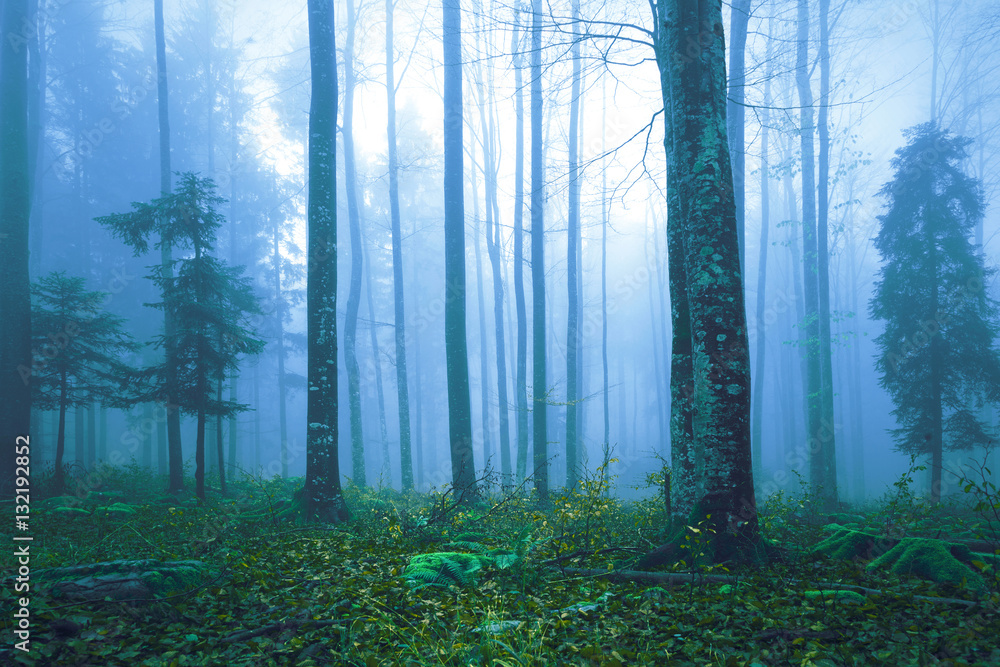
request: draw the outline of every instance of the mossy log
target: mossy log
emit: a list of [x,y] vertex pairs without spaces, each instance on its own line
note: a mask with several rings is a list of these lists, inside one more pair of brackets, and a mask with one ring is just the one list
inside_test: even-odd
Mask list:
[[106,599],[140,601],[154,600],[176,591],[185,590],[199,585],[208,577],[208,567],[204,562],[191,560],[162,562],[154,559],[139,560],[122,560],[59,568],[39,570],[36,574],[40,583],[48,586],[53,597],[79,601],[93,601]]

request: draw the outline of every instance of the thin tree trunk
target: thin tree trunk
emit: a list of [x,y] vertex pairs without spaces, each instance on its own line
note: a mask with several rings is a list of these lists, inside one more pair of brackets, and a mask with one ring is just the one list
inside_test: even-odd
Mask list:
[[609,382],[608,347],[607,277],[607,238],[608,216],[607,193],[606,156],[606,110],[607,106],[606,87],[606,81],[602,78],[601,153],[602,157],[601,174],[601,299],[602,325],[602,360],[603,382],[603,413],[604,421],[602,455],[602,465],[608,467],[610,455]]
[[444,199],[446,292],[445,315],[445,341],[448,388],[449,438],[452,467],[452,481],[457,492],[467,498],[476,493],[475,468],[472,445],[472,432],[466,325],[466,291],[463,171],[463,116],[461,28],[461,13],[460,0],[443,0],[444,84]]
[[279,431],[279,450],[280,470],[282,478],[288,478],[288,454],[285,358],[284,329],[284,307],[285,303],[282,291],[281,271],[282,261],[280,250],[280,233],[278,223],[275,219],[272,229],[272,258],[274,273],[274,286],[276,330],[277,376]]
[[568,229],[567,240],[567,288],[568,294],[566,371],[567,375],[566,440],[566,487],[573,490],[578,483],[580,459],[577,416],[579,396],[578,375],[579,371],[578,360],[579,297],[578,288],[578,246],[580,234],[579,177],[579,140],[578,131],[580,108],[580,52],[579,39],[576,34],[580,8],[578,0],[572,0],[572,45],[571,50],[572,68],[569,119],[568,195],[567,210]]
[[[176,330],[174,309],[168,304],[164,309],[164,328],[166,365],[165,382],[165,401],[167,413],[167,427],[169,470],[169,489],[171,493],[179,493],[183,487],[183,459],[180,431],[180,412],[174,401],[177,391],[176,370],[179,366],[176,348],[173,342]],[[154,0],[154,21],[157,65],[159,142],[160,160],[160,182],[161,196],[171,194],[170,137],[168,107],[168,89],[166,69],[163,0]],[[164,277],[169,280],[173,277],[171,246],[165,242],[161,244],[161,264]]]
[[28,0],[29,19],[27,25],[32,26],[31,35],[28,39],[27,123],[28,141],[28,172],[31,176],[29,197],[31,209],[29,230],[31,253],[29,259],[29,275],[39,275],[44,241],[44,217],[43,178],[45,171],[42,167],[42,153],[45,142],[47,75],[47,46],[45,42],[47,29],[47,13],[43,2],[39,13],[39,0]]
[[[159,476],[165,476],[169,475],[168,444],[166,413],[164,411],[164,418],[157,418],[156,422],[157,444],[157,468]],[[157,408],[162,407],[158,405]]]
[[[658,442],[657,452],[665,455],[669,440],[670,418],[670,406],[667,402],[669,395],[669,367],[670,343],[668,332],[670,327],[667,302],[668,288],[669,290],[667,271],[663,270],[662,254],[660,248],[660,238],[655,211],[650,206],[650,213],[653,226],[653,241],[656,275],[655,283],[650,275],[650,290],[655,289],[658,294],[659,314],[659,337],[662,355],[661,362],[657,364],[656,371],[658,378],[658,395],[663,397],[660,402],[660,417],[658,422],[661,426]],[[651,317],[655,317],[654,311],[651,311]]]
[[75,446],[74,461],[78,462],[85,467],[87,466],[86,457],[85,424],[85,406],[79,403],[75,405],[74,414],[74,442]]
[[348,511],[341,491],[338,447],[337,344],[336,124],[337,114],[337,88],[336,55],[333,6],[329,0],[307,0],[312,88],[309,121],[307,290],[307,459],[306,464],[305,513],[309,520],[344,522],[348,521]]
[[[419,335],[413,342],[414,348],[414,394],[415,398],[414,413],[415,417],[414,444],[415,471],[414,484],[416,489],[422,489],[425,474],[423,442],[423,378],[421,374],[421,346]],[[420,294],[419,273],[415,261],[412,265],[412,285],[415,293]]]
[[818,137],[819,141],[818,160],[817,276],[819,331],[819,349],[822,392],[821,415],[822,431],[819,435],[823,446],[822,451],[824,471],[825,501],[829,509],[834,509],[838,501],[836,453],[834,428],[834,391],[831,348],[828,225],[829,205],[829,150],[830,144],[828,118],[830,99],[829,9],[831,0],[819,0],[819,53],[821,80],[820,85],[820,102],[818,114]]
[[[224,456],[223,435],[223,423],[222,414],[220,413],[215,416],[216,426],[215,425],[216,435],[216,466],[218,470],[220,490],[224,496],[226,493],[226,480]],[[220,374],[216,384],[216,400],[221,403],[223,390],[223,379]]]
[[108,431],[107,422],[107,408],[101,404],[99,414],[99,431],[97,445],[97,456],[101,462],[106,462],[108,461],[107,448]]
[[480,122],[482,130],[482,137],[486,211],[486,244],[492,272],[494,317],[496,346],[496,359],[499,431],[499,450],[501,466],[501,484],[506,487],[511,485],[511,467],[509,425],[509,408],[507,388],[507,375],[504,326],[504,285],[500,258],[501,236],[497,190],[497,145],[491,99],[487,99],[487,90],[492,91],[492,64],[487,64],[488,69],[489,85],[484,84],[481,64],[476,67]]
[[[97,409],[97,403],[92,401],[87,403],[86,407],[87,419],[87,440],[86,456],[88,469],[92,469],[97,459],[96,450],[97,429],[96,425]],[[151,465],[151,461],[144,466],[148,469]]]
[[346,310],[344,340],[344,352],[347,369],[351,436],[351,450],[353,482],[360,487],[366,486],[365,458],[360,389],[360,374],[356,353],[356,335],[361,293],[363,255],[361,250],[360,213],[357,198],[357,183],[353,131],[353,112],[356,77],[353,64],[356,23],[354,0],[347,0],[347,35],[344,50],[344,101],[342,134],[344,146],[345,181],[351,252],[351,275]]
[[[237,194],[237,174],[240,170],[238,166],[239,153],[238,116],[234,99],[236,95],[236,89],[235,68],[230,68],[229,90],[230,132],[230,164],[229,175],[230,195],[229,199],[230,221],[230,266],[240,266],[237,240],[240,235],[236,232],[241,222],[236,210]],[[228,418],[228,454],[230,473],[230,478],[234,474],[237,466],[238,432],[238,415],[234,413]],[[237,402],[238,382],[241,368],[233,369],[229,385],[229,401],[234,404]]]
[[[205,338],[204,324],[199,322],[194,333],[200,344],[196,350],[195,365],[196,378],[195,383],[195,408],[197,417],[196,436],[195,469],[196,496],[200,501],[205,501],[206,446],[207,396],[209,389],[209,383],[208,372],[204,363],[206,352],[201,346],[201,341]],[[194,246],[194,265],[200,273],[202,269],[202,248],[196,239]],[[195,304],[196,308],[203,292],[201,283],[202,276],[198,274],[196,288],[197,297]]]
[[[665,379],[659,369],[665,368],[663,360],[667,350],[661,348],[661,335],[658,329],[657,314],[654,293],[660,280],[653,280],[654,268],[649,255],[650,247],[654,245],[654,254],[659,252],[658,244],[651,244],[649,237],[649,227],[648,222],[644,226],[644,241],[646,269],[650,278],[647,291],[649,306],[649,317],[653,354],[653,377],[656,387],[656,399],[658,434],[657,443],[666,441],[667,426],[664,417],[668,409],[664,387]],[[654,217],[653,222],[653,232],[654,238],[657,232]],[[647,218],[650,212],[647,206]]]
[[520,9],[517,10],[512,38],[512,50],[514,54],[515,96],[515,156],[514,195],[514,285],[517,320],[517,371],[516,375],[517,447],[517,480],[521,481],[526,478],[527,452],[529,444],[527,386],[527,322],[523,275],[524,258],[523,247],[524,175],[523,171],[524,153],[523,92],[521,70],[521,50],[519,44]]
[[0,434],[4,454],[0,463],[0,490],[4,499],[13,498],[13,481],[15,470],[13,448],[28,438],[31,419],[30,375],[32,366],[30,284],[28,260],[31,180],[27,122],[28,97],[27,90],[27,48],[11,48],[10,40],[21,33],[22,25],[29,17],[27,0],[6,0],[0,9],[0,28],[2,32],[4,53],[0,61],[0,160],[0,227],[5,235],[0,245],[0,310],[3,314],[0,324],[0,402]]
[[[852,473],[854,478],[855,496],[860,503],[866,496],[864,446],[863,445],[863,420],[864,402],[862,397],[863,387],[861,379],[861,336],[856,336],[852,346],[851,378],[852,384],[851,394],[852,416],[851,436],[853,448],[853,456]],[[858,281],[857,246],[854,234],[855,224],[847,224],[850,236],[850,251],[849,255],[851,278],[851,310],[855,313],[859,312],[858,296],[861,288]],[[853,201],[853,196],[848,196],[848,200]],[[853,206],[850,210],[853,218]],[[853,188],[849,191],[853,195]]]
[[408,383],[406,359],[406,342],[401,228],[398,186],[398,163],[396,133],[396,83],[394,71],[393,40],[394,0],[386,0],[386,54],[387,122],[390,215],[391,224],[394,304],[396,372],[400,438],[401,476],[403,491],[413,488],[413,465],[412,461]]
[[541,503],[548,501],[547,398],[546,358],[546,325],[544,259],[544,189],[542,121],[543,107],[541,73],[541,40],[542,6],[541,0],[532,0],[531,59],[531,164],[531,254],[533,309],[533,392],[534,470],[535,488]]
[[[480,348],[480,371],[481,421],[484,467],[488,472],[492,463],[492,446],[490,434],[489,415],[490,402],[489,397],[488,341],[486,333],[486,322],[480,235],[479,199],[477,184],[479,180],[475,149],[476,141],[470,143],[470,170],[472,174],[471,192],[473,203],[473,215],[472,220],[474,253],[476,265],[477,303]],[[487,215],[492,219],[492,209],[487,199],[486,205]]]
[[385,405],[381,367],[381,359],[376,328],[376,323],[368,248],[364,238],[362,235],[362,248],[363,246],[367,304],[369,321],[370,341],[372,347],[380,430],[382,463],[381,470],[383,483],[392,486],[392,476],[390,463],[386,417]]
[[765,321],[766,299],[766,278],[770,208],[769,188],[770,184],[769,164],[770,132],[771,79],[773,71],[773,16],[769,21],[765,59],[764,98],[761,114],[761,166],[760,175],[761,209],[761,226],[759,248],[756,310],[756,355],[753,396],[752,435],[752,461],[755,479],[760,480],[762,471],[762,455],[764,386],[767,325]]
[[254,470],[255,474],[260,474],[261,435],[260,412],[261,414],[260,391],[260,384],[259,361],[253,365],[253,393],[254,415]]
[[60,394],[56,446],[55,465],[53,482],[54,494],[61,495],[65,486],[64,464],[66,435],[66,420],[68,404],[68,378],[66,372],[62,372],[60,380]]
[[152,466],[153,446],[153,431],[146,432],[146,424],[151,422],[153,406],[147,403],[143,405],[140,425],[141,441],[142,441],[141,464],[144,469],[150,470]]
[[807,385],[807,450],[809,454],[810,481],[814,489],[826,498],[828,494],[824,446],[822,439],[822,379],[819,349],[819,322],[816,213],[816,188],[814,170],[814,147],[813,100],[808,66],[809,38],[809,13],[808,0],[798,0],[798,21],[796,77],[800,108],[802,171],[803,274],[805,296]]

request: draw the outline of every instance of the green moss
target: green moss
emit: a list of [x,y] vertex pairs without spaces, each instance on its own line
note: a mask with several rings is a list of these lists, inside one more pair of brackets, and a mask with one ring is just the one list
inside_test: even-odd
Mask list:
[[971,557],[969,550],[963,545],[954,545],[938,540],[923,538],[903,538],[897,545],[867,565],[867,569],[886,568],[897,574],[912,574],[941,583],[948,583],[959,586],[964,578],[968,587],[976,590],[985,590],[985,584],[981,576],[960,560],[959,557]]
[[846,513],[833,513],[828,515],[828,521],[831,523],[847,526],[853,524],[865,524],[865,518],[859,515]]
[[813,547],[812,552],[839,559],[870,558],[876,545],[880,540],[877,536],[847,528],[839,525],[829,537]]
[[862,595],[856,592],[848,590],[812,590],[802,592],[807,599],[820,599],[827,600],[848,601],[862,604],[866,602],[866,598]]
[[105,508],[107,512],[115,513],[128,514],[135,514],[136,510],[132,507],[126,504],[122,503],[115,503]]

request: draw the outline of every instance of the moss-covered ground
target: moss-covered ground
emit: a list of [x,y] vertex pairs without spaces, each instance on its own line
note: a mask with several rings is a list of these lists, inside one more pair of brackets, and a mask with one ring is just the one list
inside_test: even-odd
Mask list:
[[[242,480],[204,503],[161,495],[165,483],[133,468],[104,475],[103,493],[80,500],[55,499],[32,504],[33,570],[123,559],[201,560],[220,572],[209,582],[160,600],[71,604],[52,598],[43,588],[31,591],[31,652],[5,651],[2,664],[167,666],[180,665],[859,665],[1000,665],[1000,596],[992,563],[978,562],[985,591],[867,567],[868,559],[837,560],[808,553],[828,535],[829,516],[809,511],[809,503],[779,495],[760,507],[761,532],[788,553],[786,559],[749,568],[703,567],[679,580],[657,584],[569,575],[567,568],[619,568],[656,546],[665,521],[662,498],[627,503],[606,497],[603,481],[591,479],[574,492],[555,494],[543,509],[528,495],[496,493],[475,506],[453,507],[448,496],[347,488],[351,522],[340,526],[305,526],[295,521],[293,493],[302,480]],[[916,502],[849,509],[852,526],[874,534],[987,541],[996,538],[976,513],[955,502],[930,509]],[[437,553],[482,554],[474,558],[425,558],[417,563],[474,562],[481,566],[450,577],[405,577],[415,555]],[[8,580],[0,590],[0,607],[13,609],[15,593]],[[696,561],[702,538],[692,529],[687,562]],[[7,614],[0,621],[5,636],[10,637],[12,620]],[[689,572],[681,562],[659,572]],[[101,511],[118,503],[134,511]],[[13,562],[3,555],[5,574]]]

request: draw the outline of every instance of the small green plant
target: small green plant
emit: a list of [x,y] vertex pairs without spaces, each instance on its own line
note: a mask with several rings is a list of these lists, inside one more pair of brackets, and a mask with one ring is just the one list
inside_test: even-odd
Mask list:
[[1000,542],[1000,490],[991,479],[993,473],[986,464],[989,456],[988,451],[981,462],[977,462],[974,470],[969,467],[963,466],[960,472],[956,475],[964,493],[972,496],[974,500],[972,508],[986,524],[987,528],[986,534],[981,535],[995,542]]
[[890,492],[879,514],[883,525],[882,529],[885,535],[895,537],[902,537],[906,535],[907,527],[927,514],[928,507],[916,496],[911,487],[914,482],[914,474],[926,470],[926,466],[917,464],[915,455],[911,455],[908,468],[893,485],[895,492]]
[[799,489],[795,494],[781,489],[767,497],[758,510],[758,518],[760,529],[764,536],[773,541],[802,546],[813,543],[817,536],[815,527],[810,525],[808,529],[803,529],[809,524],[805,520],[814,514],[819,504],[818,490],[812,488],[797,470],[791,469],[790,473],[796,478]]

